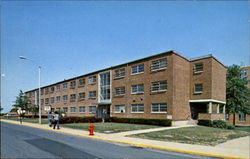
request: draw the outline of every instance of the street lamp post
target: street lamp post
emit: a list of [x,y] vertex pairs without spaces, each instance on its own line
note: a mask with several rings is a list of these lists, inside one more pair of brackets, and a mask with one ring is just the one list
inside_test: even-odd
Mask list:
[[[38,95],[38,101],[39,115],[39,124],[41,124],[41,87],[40,89],[41,85],[41,67],[39,64],[38,69],[38,92],[39,90]],[[19,56],[19,59],[25,60],[29,60],[34,62],[34,61],[23,56]]]

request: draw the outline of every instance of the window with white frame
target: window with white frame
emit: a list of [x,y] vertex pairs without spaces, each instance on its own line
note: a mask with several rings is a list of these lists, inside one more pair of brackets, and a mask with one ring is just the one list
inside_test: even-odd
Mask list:
[[86,79],[83,78],[79,79],[78,84],[79,88],[80,87],[85,85],[85,80]]
[[68,99],[68,95],[63,95],[63,101],[67,101]]
[[95,84],[96,82],[96,76],[90,76],[89,78],[89,82],[87,83],[91,84]]
[[85,98],[85,93],[81,92],[80,94],[79,92],[79,100],[84,100]]
[[242,69],[241,72],[241,77],[243,80],[247,80],[247,70]]
[[89,99],[95,99],[96,97],[96,91],[89,91]]
[[49,92],[49,88],[45,88],[45,94],[48,94]]
[[49,104],[49,98],[46,98],[45,100],[45,104]]
[[56,86],[56,90],[59,91],[61,89],[61,85],[59,84],[57,85]]
[[63,85],[63,89],[67,89],[67,83],[64,83]]
[[71,107],[70,110],[70,112],[77,112],[77,108],[75,107]]
[[71,94],[70,97],[70,101],[75,101],[76,97],[76,94]]
[[119,87],[115,88],[115,96],[118,96],[125,95],[125,87]]
[[143,84],[139,84],[137,85],[132,85],[132,92],[130,93],[135,94],[143,94],[144,92],[144,85]]
[[115,71],[115,78],[121,78],[125,76],[125,68],[120,69],[116,70]]
[[54,97],[51,97],[50,100],[51,103],[54,103]]
[[45,94],[44,93],[44,89],[41,89],[41,95]]
[[115,113],[125,113],[125,105],[115,105]]
[[71,81],[70,84],[70,88],[73,89],[75,88],[76,82],[77,81]]
[[96,106],[89,106],[89,113],[95,114],[96,112]]
[[68,108],[66,107],[64,107],[63,110],[65,113],[68,112]]
[[199,73],[203,72],[203,63],[196,63],[195,65],[194,63],[194,67],[193,70],[194,68],[194,73]]
[[239,121],[241,122],[245,122],[246,120],[246,114],[241,112],[239,114]]
[[43,106],[44,102],[44,99],[41,99],[41,103]]
[[144,71],[144,64],[141,64],[133,66],[132,67],[131,73],[132,72],[131,74],[137,74],[145,72]]
[[80,106],[79,108],[79,112],[83,113],[84,111],[85,113],[85,106]]
[[50,86],[50,92],[53,93],[55,88],[53,85],[51,88]]
[[194,93],[197,94],[201,94],[203,91],[203,84],[195,84],[194,87]]
[[165,69],[167,66],[167,59],[165,58],[161,59],[153,61],[152,60],[151,67],[151,71],[160,70],[161,69]]
[[56,96],[56,102],[59,102],[61,97],[60,96]]
[[152,82],[151,85],[151,92],[157,92],[166,91],[167,89],[167,82],[165,79],[164,81],[160,81]]
[[131,108],[132,112],[133,113],[143,113],[144,111],[144,104],[133,104],[131,105],[132,109]]
[[166,113],[167,111],[167,104],[165,103],[152,103],[151,108],[151,112],[154,113]]

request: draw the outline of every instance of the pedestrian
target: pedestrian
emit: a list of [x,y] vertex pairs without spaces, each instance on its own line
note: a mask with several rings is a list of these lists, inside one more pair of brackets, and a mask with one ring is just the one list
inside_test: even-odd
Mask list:
[[55,129],[56,125],[58,130],[59,128],[59,115],[57,111],[56,111],[54,115],[54,125],[53,129]]
[[48,117],[48,123],[49,127],[52,127],[52,120],[53,116],[51,112],[49,112]]

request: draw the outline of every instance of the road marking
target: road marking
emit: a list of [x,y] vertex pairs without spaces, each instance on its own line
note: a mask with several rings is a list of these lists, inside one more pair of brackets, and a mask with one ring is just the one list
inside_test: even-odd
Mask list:
[[142,144],[125,141],[110,139],[101,137],[93,136],[89,136],[84,134],[80,134],[78,133],[61,130],[59,128],[59,130],[43,127],[39,125],[31,125],[25,122],[22,123],[24,124],[20,124],[15,121],[13,121],[1,119],[2,122],[13,123],[11,124],[21,125],[29,127],[37,128],[51,131],[55,132],[59,132],[68,134],[80,136],[88,138],[96,139],[106,141],[120,143],[132,145],[147,148],[149,148],[163,150],[175,152],[184,153],[196,155],[204,156],[221,158],[228,159],[248,159],[246,158],[234,156],[230,156],[217,154],[213,154],[201,152],[185,150],[172,148],[159,146]]

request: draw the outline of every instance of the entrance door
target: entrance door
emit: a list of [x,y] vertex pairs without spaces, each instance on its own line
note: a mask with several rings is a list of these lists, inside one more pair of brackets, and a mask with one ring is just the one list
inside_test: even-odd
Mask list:
[[97,118],[106,118],[110,117],[110,105],[106,106],[98,106],[97,111]]

